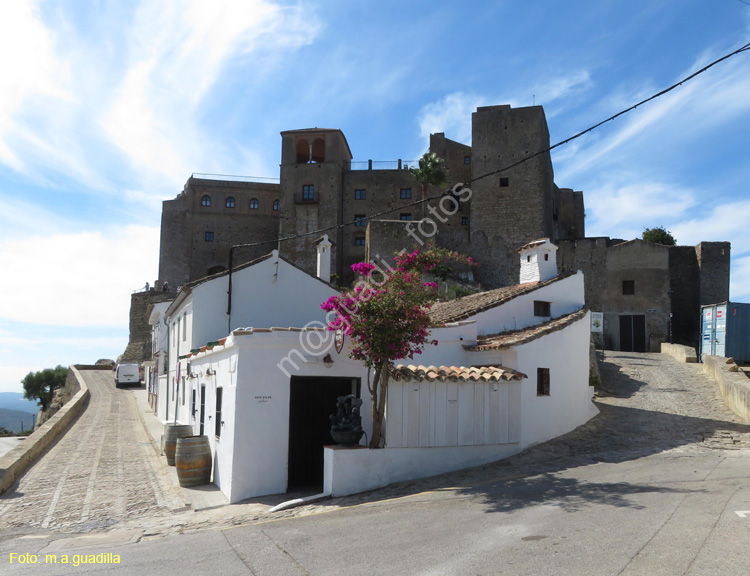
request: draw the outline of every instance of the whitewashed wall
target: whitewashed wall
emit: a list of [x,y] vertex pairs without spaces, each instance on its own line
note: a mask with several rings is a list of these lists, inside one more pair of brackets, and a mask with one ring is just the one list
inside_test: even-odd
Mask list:
[[450,381],[396,382],[392,381],[389,385],[387,409],[387,446],[391,448],[482,445],[516,443],[521,440],[521,382],[454,382]]
[[534,315],[534,307],[533,302],[537,300],[551,302],[551,317],[559,317],[579,310],[585,305],[583,281],[583,274],[580,270],[577,274],[562,279],[524,295],[519,296],[506,303],[486,311],[479,313],[471,318],[477,322],[477,333],[483,335],[524,328],[542,323],[545,319]]

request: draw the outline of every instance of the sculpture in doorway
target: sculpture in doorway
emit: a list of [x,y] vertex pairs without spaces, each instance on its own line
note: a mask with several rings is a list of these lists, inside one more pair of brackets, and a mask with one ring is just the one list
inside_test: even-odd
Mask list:
[[354,395],[351,394],[338,397],[337,404],[336,413],[329,416],[332,425],[330,433],[334,441],[343,446],[354,446],[358,444],[364,432],[361,423],[360,408],[363,402],[362,400]]

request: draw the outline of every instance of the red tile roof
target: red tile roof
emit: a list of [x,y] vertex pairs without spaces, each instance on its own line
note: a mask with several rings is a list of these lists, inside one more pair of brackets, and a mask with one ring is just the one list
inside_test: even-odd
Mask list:
[[483,366],[477,367],[406,365],[398,364],[391,370],[391,376],[397,381],[415,380],[421,382],[425,380],[430,381],[444,381],[448,380],[453,381],[459,380],[477,382],[481,381],[494,382],[502,380],[509,381],[518,381],[528,377],[524,374],[502,366]]
[[551,333],[561,330],[566,327],[584,318],[589,310],[585,307],[580,310],[572,313],[549,321],[539,325],[519,330],[509,331],[492,335],[482,336],[478,337],[477,344],[473,345],[464,345],[464,349],[471,351],[477,351],[494,350],[513,347],[530,342]]
[[444,302],[440,302],[433,306],[429,313],[433,323],[437,325],[466,319],[479,313],[498,306],[518,297],[573,275],[566,272],[546,281],[529,283],[499,288]]

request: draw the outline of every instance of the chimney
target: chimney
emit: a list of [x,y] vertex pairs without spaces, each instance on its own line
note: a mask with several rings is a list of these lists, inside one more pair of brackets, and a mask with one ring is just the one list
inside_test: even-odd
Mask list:
[[549,238],[545,238],[528,243],[516,251],[520,254],[520,276],[519,283],[523,284],[533,282],[539,282],[549,280],[557,276],[556,252],[558,248],[550,242]]
[[331,252],[333,244],[328,238],[327,234],[315,242],[317,246],[317,277],[323,281],[328,283],[330,282],[331,260]]

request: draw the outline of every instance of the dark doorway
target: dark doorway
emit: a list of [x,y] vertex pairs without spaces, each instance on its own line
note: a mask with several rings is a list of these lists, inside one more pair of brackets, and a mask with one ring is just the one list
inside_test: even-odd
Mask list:
[[622,315],[619,317],[620,327],[620,350],[631,352],[646,352],[645,321],[645,315]]
[[205,410],[205,385],[201,385],[200,390],[200,408],[199,431],[199,435],[202,436],[204,435]]
[[288,490],[306,490],[323,491],[323,467],[324,461],[323,446],[335,444],[330,435],[330,414],[335,413],[337,397],[353,393],[359,396],[360,390],[359,378],[292,377],[290,386],[288,477]]

